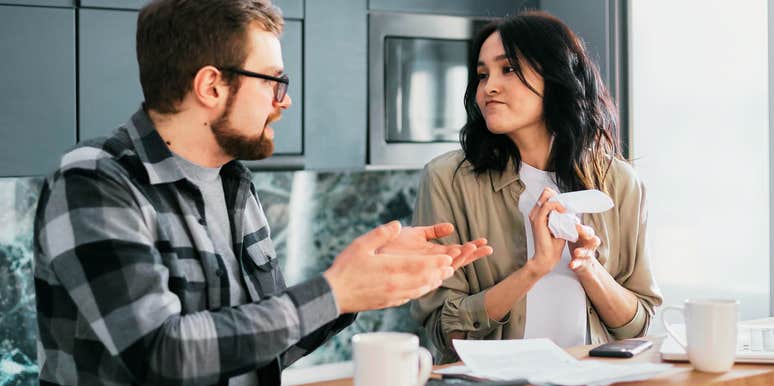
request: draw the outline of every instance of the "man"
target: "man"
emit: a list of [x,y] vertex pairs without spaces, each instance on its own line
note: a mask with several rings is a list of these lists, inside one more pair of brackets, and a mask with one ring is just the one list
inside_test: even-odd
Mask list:
[[322,275],[286,289],[265,218],[248,172],[236,159],[261,159],[273,152],[273,131],[269,126],[291,105],[278,37],[283,23],[279,12],[266,0],[156,0],[144,8],[138,17],[137,52],[145,103],[112,137],[82,143],[64,156],[59,169],[44,184],[35,221],[35,269],[40,347],[41,384],[91,385],[170,384],[279,385],[281,369],[315,348],[354,320],[354,312],[400,305],[435,288],[457,268],[491,252],[485,241],[447,247],[427,241],[453,232],[451,224],[403,229],[395,222],[374,229],[349,245]]

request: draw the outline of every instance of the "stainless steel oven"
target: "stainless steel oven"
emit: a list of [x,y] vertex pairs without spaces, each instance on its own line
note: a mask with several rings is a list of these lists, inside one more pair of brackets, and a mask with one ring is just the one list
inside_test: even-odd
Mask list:
[[471,40],[475,31],[489,21],[485,18],[393,13],[371,13],[368,20],[369,38],[369,140],[368,163],[371,168],[390,167],[420,167],[435,156],[459,147],[458,139],[459,131],[466,119],[463,101],[468,74],[467,65],[469,60]]

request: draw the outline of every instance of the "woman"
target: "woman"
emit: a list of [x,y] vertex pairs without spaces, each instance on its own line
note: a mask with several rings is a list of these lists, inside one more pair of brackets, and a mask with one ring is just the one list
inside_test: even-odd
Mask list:
[[[645,189],[630,165],[622,159],[618,148],[616,110],[595,67],[580,41],[566,25],[546,13],[533,11],[496,21],[483,28],[474,40],[474,56],[465,98],[468,120],[461,132],[462,149],[439,156],[426,166],[418,193],[414,222],[419,225],[446,222],[456,224],[456,234],[444,241],[456,244],[486,236],[495,253],[459,270],[438,289],[411,304],[412,315],[425,326],[441,363],[457,360],[450,339],[486,339],[549,338],[563,347],[598,343],[644,335],[661,297],[652,274],[645,242],[646,228]],[[603,213],[582,215],[578,241],[572,244],[552,236],[547,226],[550,211],[564,212],[562,205],[547,200],[558,192],[574,191],[597,188],[610,196],[616,207]]]

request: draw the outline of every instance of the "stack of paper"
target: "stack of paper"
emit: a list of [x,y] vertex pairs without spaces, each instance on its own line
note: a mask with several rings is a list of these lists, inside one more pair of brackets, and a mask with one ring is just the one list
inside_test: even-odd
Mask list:
[[560,348],[548,339],[524,339],[520,340],[454,340],[453,344],[457,353],[468,369],[454,368],[443,369],[442,373],[462,372],[476,377],[497,380],[527,379],[531,384],[582,385],[602,385],[616,382],[641,380],[649,378],[670,368],[669,364],[639,363],[617,364],[599,361],[579,361]]

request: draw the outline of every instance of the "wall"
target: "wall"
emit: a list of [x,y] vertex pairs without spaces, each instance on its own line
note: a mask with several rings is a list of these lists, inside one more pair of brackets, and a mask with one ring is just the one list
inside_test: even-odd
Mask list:
[[[350,241],[378,224],[397,219],[408,225],[410,221],[419,175],[419,171],[392,171],[386,172],[330,173],[300,172],[270,172],[255,173],[253,181],[267,215],[284,273],[290,285],[322,272]],[[37,385],[36,346],[37,327],[35,318],[34,287],[32,271],[32,227],[35,207],[42,179],[38,178],[0,178],[0,385]],[[421,332],[408,314],[407,306],[393,309],[361,313],[355,323],[315,352],[293,366],[302,366],[346,360],[350,358],[349,338],[358,332],[384,330]]]

